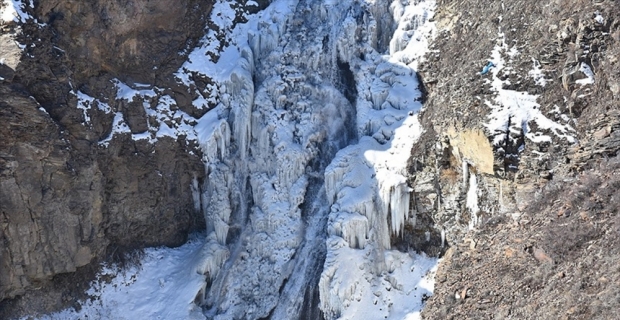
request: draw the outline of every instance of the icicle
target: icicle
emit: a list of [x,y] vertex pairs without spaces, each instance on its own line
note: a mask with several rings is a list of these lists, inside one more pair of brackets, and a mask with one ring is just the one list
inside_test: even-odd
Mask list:
[[441,248],[444,248],[445,244],[446,235],[445,234],[445,230],[443,227],[441,230]]
[[501,213],[503,210],[503,183],[501,179],[500,178],[499,195],[499,209]]
[[405,183],[401,183],[393,187],[392,186],[390,197],[390,209],[392,225],[391,228],[391,233],[397,236],[401,234],[404,229],[405,222],[408,217],[409,207],[410,201],[409,188]]
[[306,155],[303,151],[298,148],[298,146],[289,145],[280,147],[276,146],[275,150],[281,150],[276,154],[280,164],[277,169],[277,173],[279,185],[283,188],[289,188],[305,171],[305,166],[307,162]]
[[225,120],[219,120],[211,125],[215,128],[209,128],[209,130],[198,130],[200,146],[203,154],[203,161],[208,164],[217,162],[223,160],[228,154],[228,150],[227,146],[229,145],[230,137],[230,132],[228,124]]
[[349,170],[347,163],[344,161],[336,161],[340,159],[334,159],[325,171],[325,189],[330,206],[335,202],[337,193],[340,191],[340,184],[342,181],[344,176]]
[[405,223],[409,216],[410,196],[409,188],[406,183],[406,179],[402,176],[398,174],[391,173],[386,170],[377,174],[377,178],[379,186],[379,197],[381,201],[383,213],[387,218],[388,214],[391,218],[390,233],[394,235],[399,236],[404,228]]
[[344,211],[338,211],[336,217],[332,223],[330,223],[327,234],[342,237],[352,249],[363,249],[366,245],[369,230],[368,219],[364,216],[357,213],[352,213]]
[[296,208],[300,206],[305,200],[305,193],[309,183],[307,176],[303,175],[293,183],[289,190],[289,196],[288,201],[291,207]]
[[370,91],[371,95],[373,109],[380,110],[386,108],[382,106],[388,97],[390,86],[384,82],[377,78],[376,77],[370,87]]
[[478,217],[479,209],[478,204],[477,183],[477,179],[475,174],[471,174],[469,181],[469,188],[467,193],[466,206],[470,211],[471,219],[470,217],[469,227],[470,231],[473,227],[474,229],[478,222]]
[[250,75],[253,75],[255,71],[255,64],[254,55],[252,50],[251,47],[247,46],[242,48],[241,49],[241,54],[242,60],[240,61],[244,66],[244,68],[248,71]]
[[441,194],[441,190],[437,190],[437,213],[442,213],[441,209],[442,209],[441,203],[441,199],[442,195]]
[[[253,61],[242,58],[239,65],[232,73],[226,87],[230,97],[231,117],[233,131],[233,135],[239,149],[239,155],[242,160],[246,157],[249,146],[249,142],[251,135],[251,119],[252,107],[254,103],[254,85],[252,77]],[[243,53],[252,59],[250,50],[244,50]]]
[[257,60],[261,56],[261,52],[260,41],[261,40],[260,31],[256,32],[253,30],[249,30],[248,33],[248,44],[252,50],[254,59],[254,63],[256,63],[256,58]]
[[209,237],[207,241],[203,246],[201,251],[198,257],[199,261],[196,268],[196,271],[201,274],[206,275],[209,281],[215,278],[220,269],[224,262],[228,259],[229,255],[229,251],[226,247],[219,244],[213,237]]
[[207,233],[213,232],[218,242],[223,245],[226,243],[229,227],[230,216],[232,212],[230,200],[230,191],[233,179],[232,174],[227,166],[220,164],[209,174],[207,188],[203,195],[203,199],[205,218],[207,225]]
[[193,203],[194,203],[194,209],[197,213],[201,211],[201,194],[197,176],[194,174],[192,181],[191,187]]

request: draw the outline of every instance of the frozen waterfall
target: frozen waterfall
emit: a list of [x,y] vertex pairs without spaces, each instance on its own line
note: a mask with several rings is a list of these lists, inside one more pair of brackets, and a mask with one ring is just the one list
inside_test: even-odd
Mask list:
[[[435,260],[390,250],[391,238],[401,236],[407,223],[415,224],[415,213],[410,207],[411,188],[407,185],[405,167],[412,145],[422,132],[415,113],[421,108],[417,79],[414,69],[424,53],[434,26],[428,21],[435,9],[432,1],[301,1],[276,1],[267,8],[230,30],[230,45],[221,52],[217,63],[211,62],[209,56],[192,53],[190,63],[179,73],[192,71],[213,77],[209,70],[229,70],[218,74],[219,104],[207,125],[197,128],[208,176],[200,188],[202,205],[207,223],[208,240],[205,245],[202,270],[208,277],[208,284],[200,294],[209,319],[303,318],[305,314],[322,313],[325,318],[359,318],[369,304],[377,306],[374,315],[400,317],[416,311],[394,308],[392,304],[413,292]],[[414,269],[425,272],[413,281],[410,276],[396,277],[398,273],[412,273]],[[239,231],[233,236],[229,235],[233,223]],[[225,7],[227,2],[219,2],[214,11]],[[303,301],[315,301],[311,307]],[[202,47],[194,52],[208,50]]]

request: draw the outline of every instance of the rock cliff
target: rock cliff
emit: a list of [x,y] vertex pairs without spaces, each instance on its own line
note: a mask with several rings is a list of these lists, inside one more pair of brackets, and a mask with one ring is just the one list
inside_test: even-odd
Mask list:
[[[22,11],[0,21],[2,62],[0,66],[0,118],[2,123],[0,145],[0,204],[2,245],[0,249],[0,300],[23,294],[29,290],[49,286],[55,275],[74,271],[78,268],[109,258],[117,258],[127,250],[157,245],[179,245],[185,241],[190,230],[204,229],[204,216],[195,208],[191,186],[204,178],[204,166],[199,157],[188,153],[189,142],[183,139],[161,138],[155,143],[132,140],[130,134],[145,132],[152,122],[141,106],[157,97],[117,100],[117,82],[124,81],[133,84],[147,82],[161,87],[174,88],[170,69],[175,71],[184,60],[180,53],[194,45],[202,34],[212,5],[211,1],[183,1],[173,7],[164,1],[93,1],[86,3],[71,1],[37,1],[35,6],[17,7]],[[192,104],[186,89],[170,89],[168,93],[176,100],[179,108],[200,113]],[[114,112],[130,127],[131,133],[113,136]],[[81,109],[85,97],[87,103],[98,104],[99,108]],[[108,145],[99,142],[108,138]]]

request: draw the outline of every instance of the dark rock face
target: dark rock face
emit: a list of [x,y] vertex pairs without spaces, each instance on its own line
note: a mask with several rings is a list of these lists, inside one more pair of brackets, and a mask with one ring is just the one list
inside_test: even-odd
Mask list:
[[105,178],[105,206],[106,213],[105,228],[108,239],[117,246],[132,248],[139,248],[147,246],[164,245],[174,246],[184,243],[190,230],[204,228],[204,218],[199,210],[195,210],[191,190],[192,181],[194,178],[203,180],[203,163],[196,157],[190,157],[185,150],[186,145],[166,138],[154,145],[143,142],[136,142],[125,136],[105,150],[99,150],[98,158],[102,174]]
[[[213,1],[175,1],[132,1],[91,1],[87,3],[68,1],[39,1],[30,13],[48,26],[38,26],[31,19],[18,27],[12,22],[2,24],[2,55],[16,58],[5,61],[0,70],[0,183],[0,267],[0,300],[21,295],[31,289],[52,286],[54,277],[100,261],[119,252],[149,246],[182,244],[190,231],[204,228],[204,218],[194,202],[191,186],[194,180],[201,182],[204,178],[204,165],[199,157],[187,152],[193,147],[184,139],[161,138],[155,143],[132,140],[129,133],[115,135],[107,147],[98,143],[110,135],[115,114],[92,107],[86,112],[77,108],[77,97],[71,92],[79,90],[108,104],[113,112],[120,112],[132,133],[144,133],[148,128],[148,118],[140,98],[129,101],[116,99],[115,78],[131,83],[142,82],[161,87],[178,87],[172,74],[186,58],[178,53],[192,48],[202,35]],[[192,109],[192,97],[187,98],[187,88],[178,88],[179,98],[176,102],[179,108]],[[22,53],[13,40],[26,45]],[[174,92],[166,93],[175,98]],[[51,303],[50,308],[60,307]]]
[[24,293],[24,290],[58,273],[75,271],[76,268],[87,264],[104,249],[107,244],[103,227],[104,182],[96,162],[78,163],[72,157],[69,143],[52,120],[40,109],[35,101],[14,88],[4,85],[0,89],[2,98],[0,112],[3,125],[0,131],[2,138],[0,145],[0,199],[2,219],[2,234],[3,244],[0,258],[2,267],[0,290],[0,297],[9,297]]
[[135,0],[93,1],[86,3],[76,1],[46,0],[39,3],[36,8],[36,14],[42,22],[49,23],[60,37],[56,45],[67,52],[71,64],[72,77],[80,83],[103,72],[127,76],[138,82],[153,83],[158,76],[165,74],[168,68],[178,68],[177,64],[182,57],[178,53],[192,48],[198,38],[202,36],[207,15],[211,6],[210,1],[183,0],[173,3],[162,1]]

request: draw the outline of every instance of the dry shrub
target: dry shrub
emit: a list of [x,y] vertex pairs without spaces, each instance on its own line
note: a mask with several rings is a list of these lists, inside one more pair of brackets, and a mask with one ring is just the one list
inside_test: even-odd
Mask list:
[[449,168],[443,169],[440,172],[440,178],[442,182],[452,184],[457,183],[460,178],[460,176],[459,172],[452,167],[447,167]]
[[143,249],[139,249],[127,247],[119,246],[110,246],[108,249],[107,262],[111,263],[115,265],[122,270],[126,270],[132,267],[137,267],[141,266],[141,261],[145,253]]
[[593,225],[588,222],[581,222],[578,220],[567,224],[551,224],[545,231],[544,245],[549,249],[550,253],[556,260],[566,262],[581,257],[589,242],[593,240],[601,237],[601,229],[597,230]]

